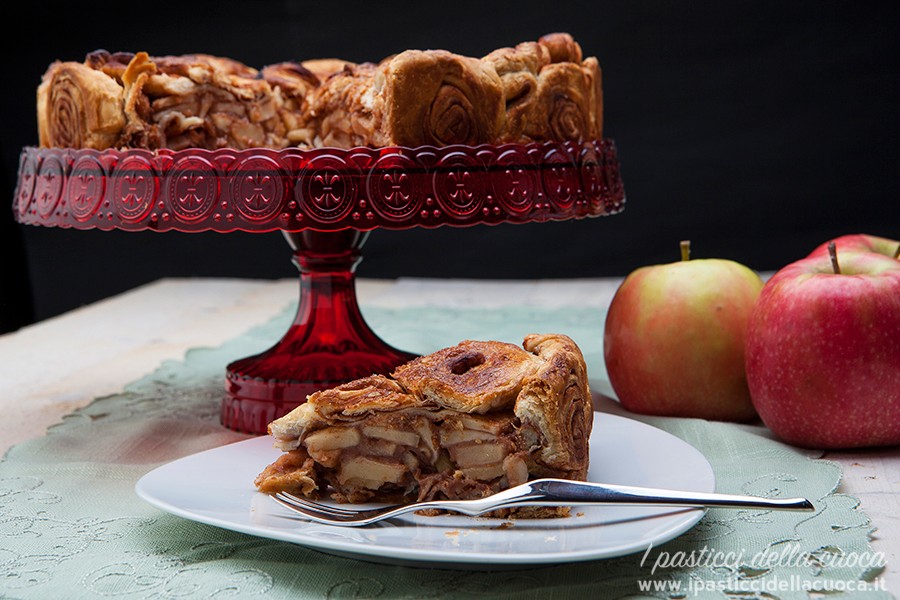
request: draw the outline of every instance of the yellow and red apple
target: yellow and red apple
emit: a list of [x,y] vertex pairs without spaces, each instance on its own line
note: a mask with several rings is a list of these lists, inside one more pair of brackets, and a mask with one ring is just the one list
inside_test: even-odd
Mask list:
[[688,259],[688,246],[682,245],[682,261],[640,268],[628,275],[615,294],[606,317],[604,340],[604,355],[610,382],[623,407],[631,411],[644,414],[703,418],[716,420],[745,421],[755,417],[744,370],[745,337],[749,315],[764,283],[755,272],[737,262],[721,259]]
[[874,252],[838,252],[833,257],[819,254],[794,262],[780,270],[768,280],[749,319],[746,353],[746,373],[753,403],[764,423],[780,438],[795,445],[819,448],[849,448],[900,444],[900,261]]

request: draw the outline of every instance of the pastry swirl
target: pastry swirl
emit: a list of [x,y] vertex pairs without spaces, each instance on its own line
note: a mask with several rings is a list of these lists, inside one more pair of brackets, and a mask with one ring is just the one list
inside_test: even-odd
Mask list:
[[80,63],[68,62],[57,62],[52,64],[45,74],[37,91],[39,138],[41,146],[103,149],[114,146],[126,124],[126,119],[121,108],[123,101],[123,88],[108,77]]
[[592,57],[583,60],[581,48],[569,34],[558,33],[545,36],[536,42],[525,42],[513,48],[497,49],[483,59],[495,68],[502,81],[506,108],[506,121],[500,137],[504,141],[582,140],[602,137],[602,98],[601,75],[598,61]]
[[408,50],[377,64],[346,65],[344,69],[325,80],[311,101],[311,111],[319,126],[319,138],[316,145],[335,147],[371,146],[378,147],[394,145],[408,146],[465,144],[474,145],[495,141],[503,121],[502,94],[499,78],[494,71],[478,60],[442,51],[424,51]]
[[423,145],[481,144],[495,140],[502,125],[502,91],[499,78],[493,70],[486,67],[478,60],[441,51],[406,51],[382,64],[379,70],[385,81],[384,95],[382,100],[387,132],[393,133],[393,143],[410,146]]

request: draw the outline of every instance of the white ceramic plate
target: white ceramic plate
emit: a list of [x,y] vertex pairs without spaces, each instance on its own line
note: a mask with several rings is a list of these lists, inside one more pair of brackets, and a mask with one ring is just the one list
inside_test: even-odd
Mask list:
[[[141,478],[135,488],[141,498],[162,510],[188,519],[244,533],[300,544],[328,553],[374,561],[449,568],[483,569],[532,564],[553,564],[614,557],[642,551],[672,539],[691,528],[704,515],[704,510],[632,506],[575,506],[569,519],[506,520],[457,516],[426,517],[413,514],[363,528],[346,528],[310,523],[254,489],[253,478],[280,454],[267,435],[188,456],[158,468]],[[712,466],[698,450],[672,435],[642,423],[615,415],[595,413],[590,449],[589,481],[708,492],[716,489]]]

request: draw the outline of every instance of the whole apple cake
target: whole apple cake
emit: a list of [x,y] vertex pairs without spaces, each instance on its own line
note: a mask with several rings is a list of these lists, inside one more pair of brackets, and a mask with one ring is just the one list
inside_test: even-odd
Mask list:
[[[466,341],[399,366],[391,376],[374,375],[309,395],[307,402],[267,427],[283,455],[259,474],[254,483],[262,493],[285,491],[312,498],[327,494],[339,502],[384,502],[480,498],[538,477],[585,480],[589,463],[589,441],[592,425],[592,404],[585,363],[580,349],[568,336],[552,334],[526,336],[522,347],[496,341]],[[519,517],[568,516],[568,507],[533,507],[514,510]]]
[[601,139],[602,135],[602,94],[600,65],[595,57],[583,58],[580,46],[569,34],[557,33],[510,48],[497,49],[479,60],[442,50],[407,50],[376,63],[357,64],[337,59],[277,63],[258,70],[231,59],[201,54],[156,57],[143,53],[92,51],[83,62],[54,62],[47,70],[37,91],[37,106],[40,144],[44,147],[181,149],[321,147],[408,146]]

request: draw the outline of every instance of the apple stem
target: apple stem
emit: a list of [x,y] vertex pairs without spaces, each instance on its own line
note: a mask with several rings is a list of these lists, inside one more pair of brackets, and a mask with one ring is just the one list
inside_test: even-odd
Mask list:
[[690,240],[684,240],[680,242],[681,261],[688,261],[690,258],[690,244],[691,246]]
[[898,259],[900,259],[900,244],[898,244],[898,246],[895,252],[894,253],[893,258]]
[[836,245],[834,241],[828,242],[828,250],[831,261],[832,267],[835,274],[841,274],[841,270],[838,262],[837,255]]

